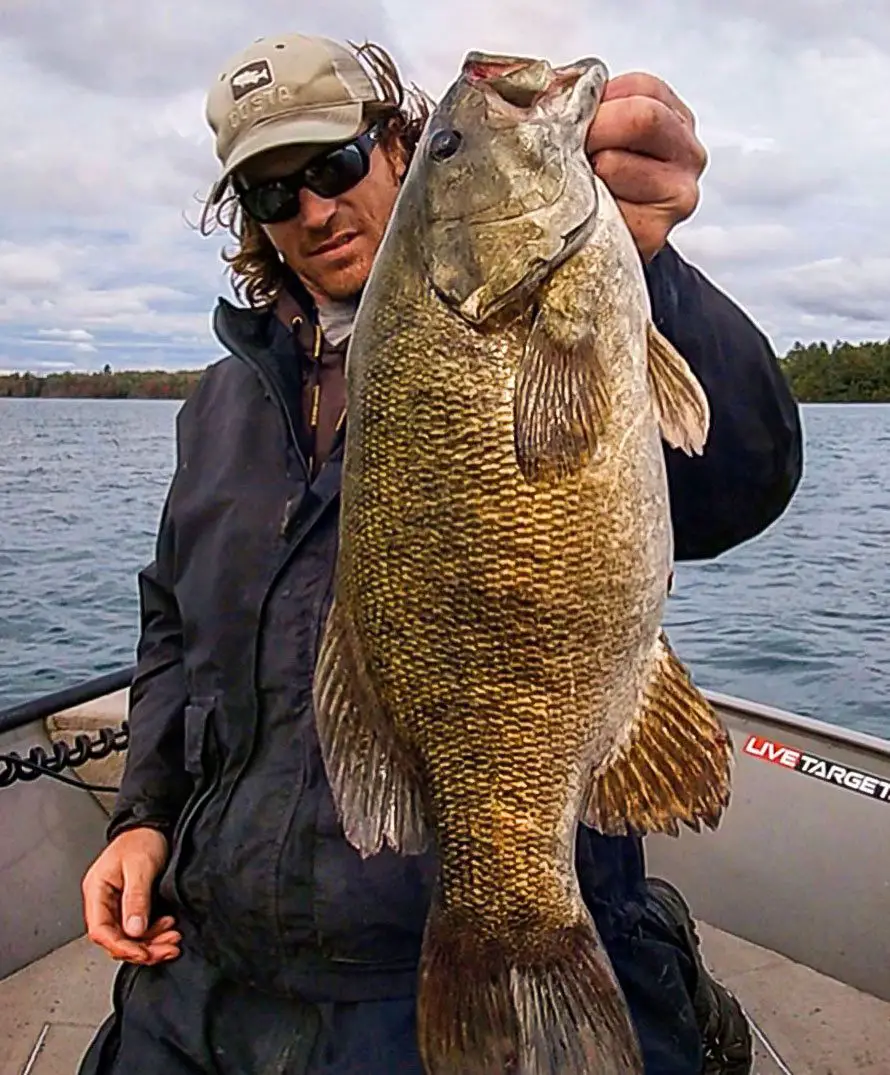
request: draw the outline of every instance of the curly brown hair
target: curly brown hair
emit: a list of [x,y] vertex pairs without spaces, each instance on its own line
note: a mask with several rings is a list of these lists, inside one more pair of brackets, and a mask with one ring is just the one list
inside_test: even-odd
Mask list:
[[[221,257],[226,264],[235,295],[253,307],[264,307],[274,302],[283,286],[283,268],[278,252],[261,227],[243,212],[236,196],[230,187],[223,199],[216,205],[205,199],[198,226],[204,236],[210,235],[219,228],[227,230],[236,244],[233,250],[222,249]],[[365,106],[365,119],[379,128],[381,146],[386,150],[401,149],[409,161],[428,119],[432,102],[416,85],[403,83],[397,67],[391,56],[381,46],[367,42],[359,46],[350,41],[349,45],[371,79],[378,93],[378,100]]]

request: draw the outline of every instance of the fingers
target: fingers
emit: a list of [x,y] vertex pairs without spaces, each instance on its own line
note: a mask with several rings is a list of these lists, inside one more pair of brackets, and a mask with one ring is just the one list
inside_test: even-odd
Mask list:
[[86,918],[89,938],[117,960],[149,965],[175,958],[180,954],[181,933],[173,928],[175,920],[169,916],[164,916],[155,922],[138,938],[127,937],[120,928],[118,915],[119,895],[115,889],[106,883],[98,883],[91,886],[85,893]]
[[123,859],[122,865],[123,879],[123,892],[121,902],[121,919],[125,932],[132,937],[142,937],[148,928],[150,917],[151,891],[156,871],[152,861],[143,856],[131,856]]
[[175,919],[171,916],[163,916],[154,922],[141,939],[147,941],[160,939],[164,934],[173,930]]
[[587,151],[596,173],[613,194],[641,253],[648,260],[664,245],[672,228],[692,214],[700,201],[699,180],[707,163],[707,152],[695,134],[695,117],[689,108],[663,80],[642,72],[632,72],[614,77],[606,85],[601,103],[587,136]]
[[172,944],[163,946],[152,946],[148,951],[145,959],[142,965],[153,966],[165,962],[171,961],[179,957],[180,953],[180,949],[178,944]]
[[169,916],[164,916],[155,922],[142,938],[145,957],[143,961],[146,965],[152,965],[176,958],[180,953],[181,933],[173,927],[174,919]]
[[623,150],[603,150],[597,157],[595,163],[596,172],[617,200],[638,205],[648,205],[654,207],[671,207],[678,220],[685,219],[693,213],[700,199],[700,188],[695,176],[686,170],[662,161],[643,159],[637,154]]
[[707,162],[707,153],[689,125],[674,111],[661,101],[650,97],[634,96],[612,100],[601,105],[588,133],[587,150],[591,154],[614,149],[625,150],[690,169],[699,175]]
[[85,921],[90,940],[104,949],[114,958],[138,962],[144,962],[144,947],[136,942],[125,937],[119,926],[120,893],[118,887],[106,879],[88,874],[83,887]]
[[628,72],[617,76],[607,82],[603,95],[603,101],[607,101],[630,97],[650,97],[660,102],[678,114],[690,127],[695,128],[695,117],[692,111],[667,83],[653,75],[643,72]]

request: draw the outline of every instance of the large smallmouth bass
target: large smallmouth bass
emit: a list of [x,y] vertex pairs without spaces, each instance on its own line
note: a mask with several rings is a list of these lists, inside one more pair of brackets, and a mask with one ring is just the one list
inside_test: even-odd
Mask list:
[[710,421],[707,399],[693,372],[653,325],[640,256],[612,197],[590,166],[583,146],[608,74],[596,58],[555,69],[545,62],[472,52],[428,124],[406,177],[360,305],[347,358],[349,423],[343,467],[340,543],[334,594],[316,672],[315,703],[323,756],[346,836],[366,856],[387,845],[407,855],[435,846],[440,876],[427,923],[419,972],[418,1041],[430,1075],[614,1075],[643,1072],[638,1041],[612,967],[580,894],[573,857],[578,822],[610,834],[679,831],[679,825],[716,827],[729,798],[732,753],[729,736],[670,648],[661,626],[674,555],[663,442],[690,453],[702,453]]

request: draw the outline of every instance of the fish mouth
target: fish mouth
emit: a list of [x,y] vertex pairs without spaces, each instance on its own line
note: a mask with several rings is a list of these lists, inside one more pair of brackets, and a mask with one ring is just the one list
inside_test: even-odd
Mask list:
[[[596,214],[592,213],[563,236],[561,251],[553,257],[536,259],[530,269],[515,286],[502,292],[493,293],[485,283],[456,305],[456,312],[468,323],[479,329],[512,307],[519,315],[525,306],[531,303],[534,295],[544,282],[570,257],[585,243],[596,223]],[[453,297],[440,292],[440,297],[453,306]]]
[[501,108],[507,107],[528,113],[546,106],[566,94],[588,73],[596,69],[600,74],[596,94],[600,94],[609,74],[602,61],[594,57],[586,57],[570,64],[555,68],[544,60],[471,50],[466,54],[460,76],[468,83],[483,91],[491,98],[496,98]]

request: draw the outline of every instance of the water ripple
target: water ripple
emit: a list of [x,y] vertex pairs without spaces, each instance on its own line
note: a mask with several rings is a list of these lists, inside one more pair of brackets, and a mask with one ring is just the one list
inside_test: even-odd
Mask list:
[[[701,684],[890,738],[890,668],[886,656],[890,632],[890,482],[890,405],[805,406],[806,468],[803,483],[790,509],[765,535],[711,563],[678,566],[676,591],[669,604],[667,623],[673,641]],[[0,401],[0,707],[131,662],[137,631],[136,572],[151,558],[154,532],[172,466],[176,403],[139,401]]]
[[173,433],[178,403],[144,401],[0,400],[0,705],[11,705],[32,695],[118,668],[133,661],[137,627],[136,572],[153,556],[153,535],[174,460]]
[[711,564],[680,565],[667,619],[672,638],[704,686],[787,708],[818,718],[890,738],[890,667],[885,656],[890,635],[890,572],[886,551],[890,542],[890,501],[887,476],[890,472],[890,407],[873,405],[805,406],[804,413],[807,440],[805,476],[790,509],[767,533]]

